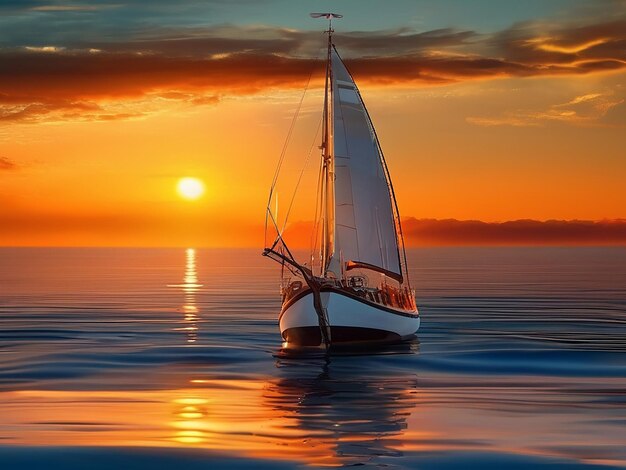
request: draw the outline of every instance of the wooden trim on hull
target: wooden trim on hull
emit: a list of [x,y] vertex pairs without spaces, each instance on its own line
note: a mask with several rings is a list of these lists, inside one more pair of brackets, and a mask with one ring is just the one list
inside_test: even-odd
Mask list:
[[[331,335],[333,344],[337,343],[345,345],[357,345],[361,343],[366,343],[370,344],[374,343],[383,344],[400,342],[406,339],[395,333],[378,329],[359,327],[335,326],[331,326]],[[307,326],[290,328],[282,332],[282,337],[288,344],[300,346],[319,346],[322,340],[320,330],[318,326]]]
[[[419,312],[413,313],[405,311],[396,310],[367,300],[361,297],[349,293],[343,290],[327,286],[325,287],[321,287],[320,292],[330,292],[347,297],[372,307],[392,314],[410,318],[419,318]],[[290,306],[307,295],[313,292],[309,289],[303,289],[302,292],[295,295],[282,305],[281,311],[279,315],[279,322]]]

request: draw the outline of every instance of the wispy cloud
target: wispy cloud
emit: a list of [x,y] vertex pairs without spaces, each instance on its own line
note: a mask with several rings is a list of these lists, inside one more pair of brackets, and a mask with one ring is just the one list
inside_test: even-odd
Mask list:
[[13,161],[6,157],[0,156],[0,171],[7,170],[14,170],[18,168],[17,164]]
[[215,105],[220,101],[218,96],[199,93],[166,92],[150,94],[140,98],[119,100],[106,100],[100,103],[88,100],[80,100],[76,101],[61,99],[38,99],[38,101],[25,103],[20,100],[8,100],[0,94],[0,123],[23,123],[32,124],[41,122],[76,121],[105,121],[135,119],[139,119],[152,114],[171,110],[175,108],[179,110],[194,107]]
[[24,47],[27,51],[42,52],[47,52],[52,53],[59,52],[65,49],[64,47],[50,46],[26,46]]
[[114,8],[118,6],[113,4],[109,5],[106,4],[94,5],[64,4],[65,5],[55,4],[50,4],[46,5],[39,5],[28,8],[33,11],[48,12],[77,12],[86,11],[84,12],[96,11],[110,8]]
[[467,122],[477,125],[490,127],[496,126],[532,127],[543,126],[550,123],[561,123],[582,126],[626,126],[626,113],[622,112],[626,105],[626,101],[622,92],[618,95],[612,91],[601,93],[590,93],[574,97],[567,102],[555,104],[547,108],[536,110],[529,109],[510,111],[499,116],[467,117]]

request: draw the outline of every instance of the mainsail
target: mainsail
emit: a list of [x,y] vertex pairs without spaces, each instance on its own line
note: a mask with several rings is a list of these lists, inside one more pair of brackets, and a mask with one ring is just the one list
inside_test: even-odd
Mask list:
[[402,281],[402,272],[392,198],[378,141],[371,122],[355,82],[333,46],[329,46],[330,66],[327,89],[327,110],[325,117],[328,121],[325,149],[329,177],[325,194],[326,218],[324,222],[326,247],[325,253],[326,269],[339,277],[346,268],[365,267],[383,272]]

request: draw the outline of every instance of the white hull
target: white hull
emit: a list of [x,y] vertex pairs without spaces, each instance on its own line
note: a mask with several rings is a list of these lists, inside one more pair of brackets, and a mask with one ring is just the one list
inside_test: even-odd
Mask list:
[[[393,309],[359,299],[334,291],[321,291],[322,304],[326,309],[331,330],[331,343],[362,342],[389,342],[398,341],[409,338],[417,332],[420,322],[417,310],[412,311]],[[279,320],[281,334],[288,343],[314,346],[320,344],[321,339],[318,316],[315,310],[313,302],[313,293],[309,291],[283,306]]]

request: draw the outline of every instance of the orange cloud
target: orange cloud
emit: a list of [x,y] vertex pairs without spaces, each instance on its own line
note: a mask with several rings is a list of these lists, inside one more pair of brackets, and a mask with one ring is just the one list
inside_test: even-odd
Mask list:
[[111,53],[96,54],[77,52],[46,53],[13,51],[0,54],[0,100],[21,101],[81,100],[86,99],[131,98],[156,92],[213,90],[223,92],[249,93],[276,86],[288,86],[308,75],[312,64],[310,60],[248,54],[242,53],[219,59],[200,59],[154,55],[138,55]]
[[581,44],[577,44],[568,46],[561,46],[548,42],[549,40],[545,42],[541,41],[537,46],[537,48],[547,51],[553,52],[570,53],[576,53],[581,52],[592,47],[603,44],[607,41],[604,37],[599,39],[595,39]]
[[613,91],[603,93],[593,93],[577,96],[565,103],[554,104],[546,109],[509,111],[500,116],[490,117],[480,117],[472,116],[465,119],[472,124],[489,127],[494,126],[534,127],[541,126],[551,122],[558,122],[582,126],[626,126],[626,117],[623,112],[626,107],[626,100],[621,96],[617,96]]
[[[57,119],[113,119],[121,117],[135,117],[150,109],[151,102],[159,99],[182,102],[192,105],[216,104],[219,98],[216,94],[247,94],[274,87],[300,86],[314,64],[311,60],[241,54],[219,59],[206,59],[102,53],[66,52],[54,53],[26,51],[0,52],[0,122],[37,122],[52,116]],[[136,112],[121,112],[109,109],[112,103],[120,102],[133,104],[131,100],[146,100],[142,103],[137,101]]]
[[[61,52],[53,53],[31,52],[0,53],[0,100],[20,101],[60,99],[127,98],[162,91],[207,91],[226,93],[253,93],[270,88],[301,86],[317,63],[313,60],[278,56],[240,53],[221,58],[196,59],[190,58],[102,53],[96,54]],[[508,61],[504,59],[475,56],[410,56],[350,59],[346,61],[352,72],[362,80],[377,83],[396,84],[407,83],[444,83],[477,78],[492,78],[500,76],[531,76],[569,74],[582,74],[623,68],[626,64],[616,59],[595,60],[581,64],[525,64]]]
[[8,158],[0,156],[0,171],[3,170],[13,170],[17,168],[17,164]]

